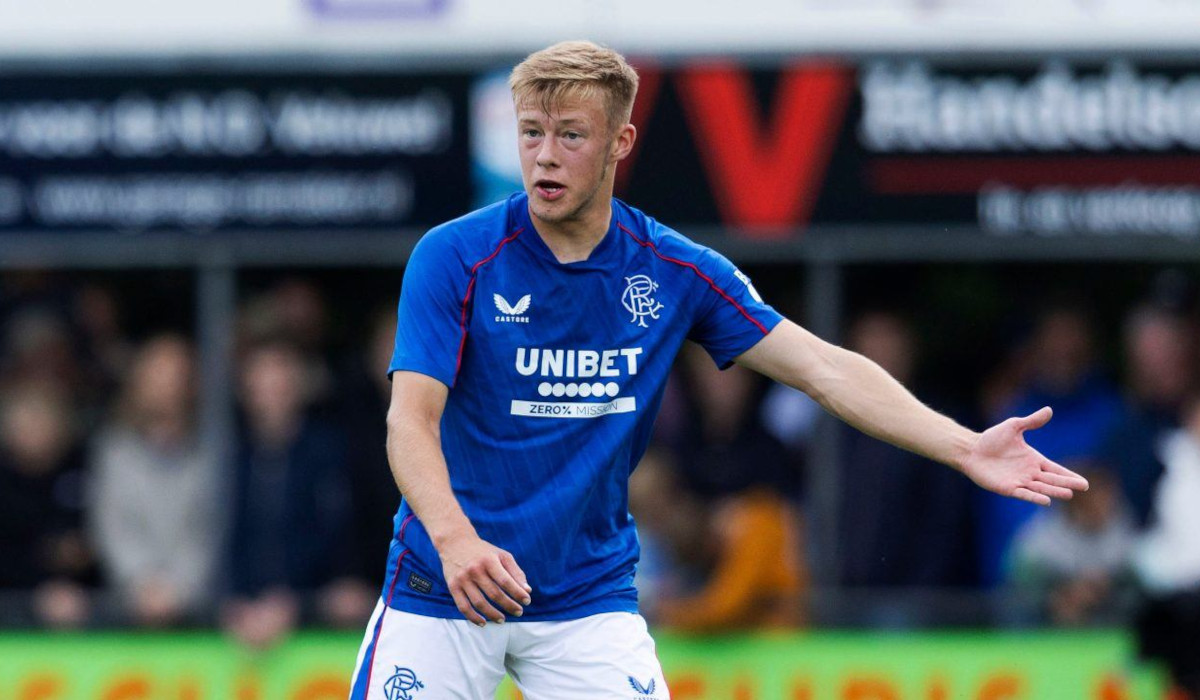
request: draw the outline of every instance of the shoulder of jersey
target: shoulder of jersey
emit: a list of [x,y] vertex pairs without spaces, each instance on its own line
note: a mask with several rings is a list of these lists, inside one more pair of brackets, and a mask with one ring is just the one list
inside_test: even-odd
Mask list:
[[434,227],[429,230],[421,239],[418,245],[443,249],[452,249],[457,252],[463,262],[468,266],[485,258],[501,246],[504,240],[510,237],[516,232],[510,221],[510,206],[513,198],[510,197]]
[[685,263],[696,263],[714,251],[693,241],[682,234],[636,208],[614,199],[615,204],[622,208],[625,219],[632,223],[625,235],[631,235],[639,241],[640,246],[651,248],[661,256]]

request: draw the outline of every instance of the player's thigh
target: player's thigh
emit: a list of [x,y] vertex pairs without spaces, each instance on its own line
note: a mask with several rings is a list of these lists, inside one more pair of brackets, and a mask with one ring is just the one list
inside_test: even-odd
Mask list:
[[496,690],[504,675],[505,630],[497,624],[479,628],[465,621],[421,616],[389,609],[380,601],[368,626],[358,657],[349,700],[419,700],[423,697],[462,700],[494,700]]
[[642,616],[630,613],[606,613],[569,621],[521,623],[513,623],[509,647],[508,670],[527,700],[668,700],[669,694],[652,639]]

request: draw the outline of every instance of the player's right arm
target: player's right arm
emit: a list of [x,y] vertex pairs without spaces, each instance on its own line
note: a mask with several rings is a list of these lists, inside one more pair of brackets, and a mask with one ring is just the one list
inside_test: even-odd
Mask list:
[[510,553],[481,539],[460,506],[452,490],[446,461],[441,448],[440,423],[449,390],[441,381],[417,372],[397,371],[392,374],[392,394],[387,419],[387,451],[394,478],[409,505],[429,534],[442,561],[445,580],[458,609],[472,623],[482,626],[488,621],[504,622],[504,611],[519,617],[530,602],[530,589],[524,573]]
[[399,306],[395,349],[389,368],[393,382],[388,418],[388,454],[392,472],[407,502],[428,533],[442,561],[445,579],[457,607],[468,620],[482,626],[487,618],[500,623],[505,613],[520,615],[530,599],[525,576],[510,554],[480,539],[454,495],[440,436],[441,419],[451,388],[458,384],[459,361],[466,332],[464,306],[469,296],[472,264],[484,255],[465,251],[459,231],[449,224],[425,235],[414,249],[405,270]]

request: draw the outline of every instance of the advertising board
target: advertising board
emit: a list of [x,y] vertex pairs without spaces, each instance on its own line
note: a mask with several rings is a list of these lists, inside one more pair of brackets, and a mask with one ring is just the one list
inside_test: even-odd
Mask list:
[[0,231],[189,231],[389,228],[456,217],[469,205],[465,76],[187,73],[66,76],[0,75]]
[[[674,700],[1155,700],[1164,696],[1158,675],[1133,665],[1128,640],[1115,632],[1059,633],[1009,634],[895,634],[833,633],[694,638],[659,635],[658,650]],[[303,634],[268,652],[252,654],[212,634],[62,636],[0,635],[0,698],[21,700],[345,700],[358,642],[357,635]],[[437,678],[407,666],[402,658],[385,661],[410,681],[407,693],[387,700],[437,699]],[[646,679],[636,679],[639,689],[617,674],[612,696],[644,700],[654,695]],[[507,680],[496,699],[513,700],[519,696]]]
[[1003,236],[1159,236],[1200,239],[1200,70],[1187,65],[1144,65],[1127,60],[955,63],[915,57],[871,58],[858,63],[808,60],[755,69],[729,61],[688,63],[663,70],[642,62],[643,83],[633,117],[640,134],[634,155],[618,174],[618,195],[686,232],[688,225],[719,225],[739,235],[762,239],[792,238],[810,226],[815,231],[934,229],[945,228]]
[[[633,118],[639,133],[633,154],[617,170],[616,195],[686,233],[718,230],[753,241],[868,231],[953,230],[966,235],[1200,238],[1200,69],[1187,64],[1146,64],[1125,60],[962,63],[903,56],[846,61],[809,59],[766,64],[711,60],[670,63],[635,57],[643,79]],[[420,230],[521,189],[514,121],[504,66],[488,69],[409,73],[132,73],[74,76],[0,75],[0,232],[295,231]]]

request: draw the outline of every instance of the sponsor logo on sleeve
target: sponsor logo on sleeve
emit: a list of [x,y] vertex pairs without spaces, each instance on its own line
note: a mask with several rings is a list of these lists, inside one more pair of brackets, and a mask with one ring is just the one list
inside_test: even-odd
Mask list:
[[755,301],[759,303],[763,302],[762,298],[756,290],[749,277],[739,270],[735,269],[734,273],[737,279],[741,281],[747,288],[748,292]]

